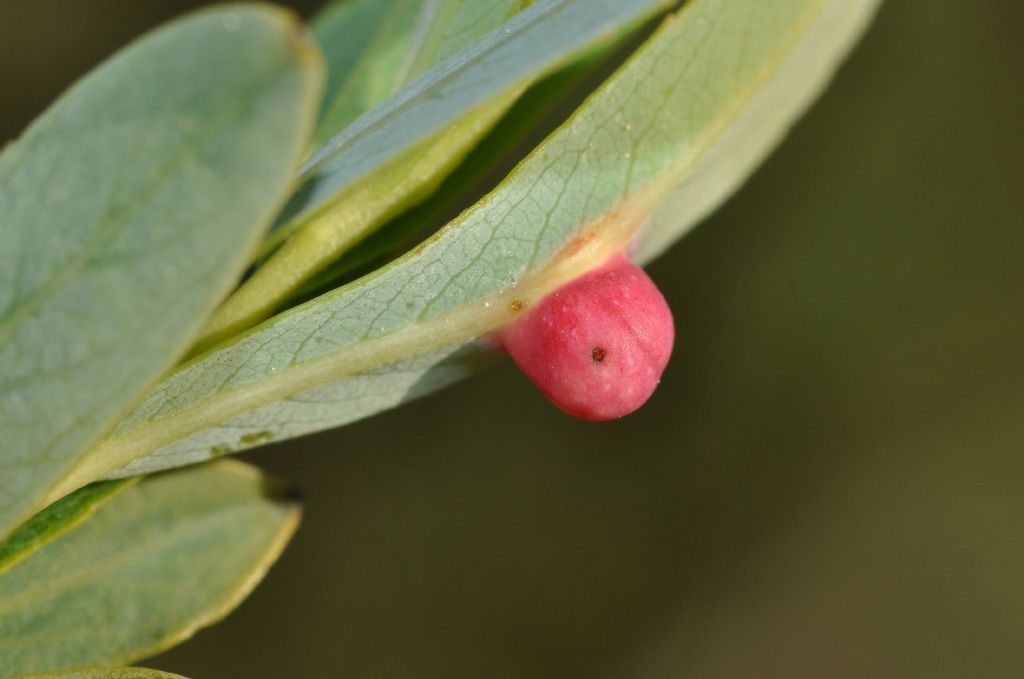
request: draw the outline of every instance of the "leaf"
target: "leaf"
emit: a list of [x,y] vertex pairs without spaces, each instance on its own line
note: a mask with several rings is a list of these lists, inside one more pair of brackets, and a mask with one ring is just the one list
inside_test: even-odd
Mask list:
[[460,0],[442,0],[433,4],[425,3],[409,63],[401,79],[401,83],[405,84],[440,63],[475,45],[481,38],[530,5],[534,0],[486,0],[471,2]]
[[312,142],[318,147],[364,112],[390,95],[415,22],[418,5],[412,0],[395,0],[387,3],[376,0],[353,0],[329,3],[310,21],[310,31],[324,52],[328,75],[318,123]]
[[67,532],[91,516],[98,507],[117,493],[130,486],[134,479],[128,479],[119,481],[98,482],[85,487],[55,502],[33,516],[11,533],[9,537],[0,544],[0,575],[22,559],[27,557],[44,545]]
[[180,675],[142,668],[90,668],[84,669],[52,672],[37,674],[22,675],[17,679],[186,679]]
[[[429,71],[385,103],[365,114],[313,154],[302,170],[302,186],[290,202],[281,223],[263,249],[278,248],[213,316],[196,345],[197,352],[263,321],[304,284],[378,226],[428,196],[494,124],[530,83],[599,44],[611,40],[670,4],[670,0],[548,0],[531,6],[472,46]],[[496,10],[508,3],[492,0],[487,4]]]
[[223,617],[249,593],[281,551],[297,525],[300,510],[252,467],[222,460],[213,464],[149,478],[118,494],[97,509],[91,519],[37,551],[0,577],[0,677],[93,665],[120,664],[158,652],[191,636],[196,630]]
[[289,187],[312,124],[321,75],[319,56],[298,31],[291,15],[269,7],[239,6],[200,12],[157,31],[126,48],[69,90],[0,156],[0,480],[0,538],[41,506],[49,488],[185,350],[206,316],[234,282]]
[[416,76],[457,53],[509,18],[528,4],[523,0],[488,0],[469,3],[459,0],[355,0],[327,5],[311,22],[311,31],[324,50],[328,66],[328,79],[320,121],[313,141],[317,145],[324,143],[365,112],[390,96]]
[[[771,92],[773,101],[795,101],[782,125],[789,123],[839,61],[876,6],[875,0],[695,0],[666,22],[625,65],[493,192],[417,249],[375,273],[278,316],[249,333],[185,364],[161,383],[92,455],[93,467],[80,470],[79,481],[179,464],[368,416],[377,406],[399,403],[419,379],[467,372],[460,347],[501,327],[554,288],[598,264],[612,252],[646,239],[645,223],[714,156],[719,144],[752,139],[764,150],[762,138],[729,135],[749,105],[760,105],[759,93]],[[661,220],[659,228],[680,233],[690,222]],[[735,159],[754,162],[760,155],[733,149]],[[733,182],[745,173],[732,171],[722,176]],[[658,231],[660,242],[667,242],[667,231]]]

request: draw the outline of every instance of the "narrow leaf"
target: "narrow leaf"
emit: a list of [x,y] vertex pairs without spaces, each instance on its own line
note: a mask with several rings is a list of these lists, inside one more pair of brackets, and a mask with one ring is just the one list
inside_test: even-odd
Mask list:
[[436,65],[455,56],[463,50],[471,47],[487,34],[530,5],[534,0],[479,0],[472,2],[461,0],[435,0],[424,4],[424,10],[421,14],[417,34],[407,68],[400,81],[404,85]]
[[298,508],[250,466],[224,461],[148,478],[110,499],[98,509],[90,520],[50,543],[0,577],[0,677],[13,677],[23,673],[108,664],[120,664],[161,651],[226,615],[249,593],[278,555],[298,524]]
[[388,2],[377,0],[352,0],[347,2],[335,2],[327,5],[310,21],[310,31],[323,51],[327,67],[327,78],[320,116],[312,143],[318,147],[363,113],[392,94],[396,77],[408,45],[418,9],[416,0],[396,0]]
[[183,352],[207,315],[235,280],[290,186],[313,121],[321,76],[320,58],[289,15],[268,6],[238,6],[201,12],[162,28],[126,48],[68,91],[0,156],[0,441],[0,538],[41,506],[51,486]]
[[[102,477],[125,465],[136,471],[180,463],[345,422],[406,398],[412,375],[463,374],[461,346],[502,326],[557,286],[602,262],[611,253],[648,238],[644,227],[723,144],[752,139],[763,153],[765,141],[758,135],[735,138],[733,124],[750,122],[743,114],[766,90],[785,109],[785,120],[770,118],[773,141],[832,72],[878,3],[872,0],[693,0],[666,22],[608,82],[494,191],[427,242],[380,271],[280,315],[241,338],[196,358],[163,381],[95,452],[96,467],[83,471],[80,481]],[[661,223],[660,242],[689,225],[684,219]],[[762,154],[733,150],[737,161],[756,162]],[[745,173],[733,171],[721,176],[730,183]]]
[[314,139],[316,146],[324,143],[369,109],[388,98],[415,77],[474,43],[528,4],[525,0],[480,0],[468,3],[463,0],[354,0],[327,5],[311,22],[311,31],[324,51],[328,66],[328,77],[321,117]]

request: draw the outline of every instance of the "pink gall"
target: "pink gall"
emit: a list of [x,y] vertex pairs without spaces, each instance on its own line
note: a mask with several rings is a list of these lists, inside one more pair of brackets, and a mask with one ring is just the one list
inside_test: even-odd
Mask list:
[[562,286],[545,297],[524,315],[498,333],[499,340],[520,368],[554,405],[574,416],[595,421],[619,418],[634,411],[646,402],[653,393],[668,362],[674,341],[674,325],[671,312],[661,293],[643,270],[618,253],[599,267]]

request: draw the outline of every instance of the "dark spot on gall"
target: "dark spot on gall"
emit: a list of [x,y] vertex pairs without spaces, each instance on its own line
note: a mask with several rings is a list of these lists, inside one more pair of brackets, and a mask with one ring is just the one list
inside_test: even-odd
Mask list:
[[510,310],[513,312],[518,312],[522,310],[523,306],[522,301],[518,300],[513,300],[510,304]]
[[593,362],[599,364],[603,362],[606,357],[606,350],[600,347],[596,347],[592,350],[591,355]]

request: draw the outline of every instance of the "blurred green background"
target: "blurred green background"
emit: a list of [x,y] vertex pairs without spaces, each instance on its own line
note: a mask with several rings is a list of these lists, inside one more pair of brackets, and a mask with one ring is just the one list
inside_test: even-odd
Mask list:
[[[645,409],[622,421],[594,426],[562,416],[507,364],[441,394],[343,429],[260,450],[247,458],[295,482],[308,497],[305,521],[289,551],[251,598],[228,620],[148,664],[201,679],[305,677],[598,677],[621,678],[1024,677],[1024,164],[1024,90],[1022,84],[1024,4],[1006,1],[892,0],[823,99],[740,194],[650,268],[677,315],[679,344],[659,391]],[[139,32],[202,2],[115,0],[0,0],[0,141],[10,138],[77,76]],[[293,3],[307,14],[317,2]]]

